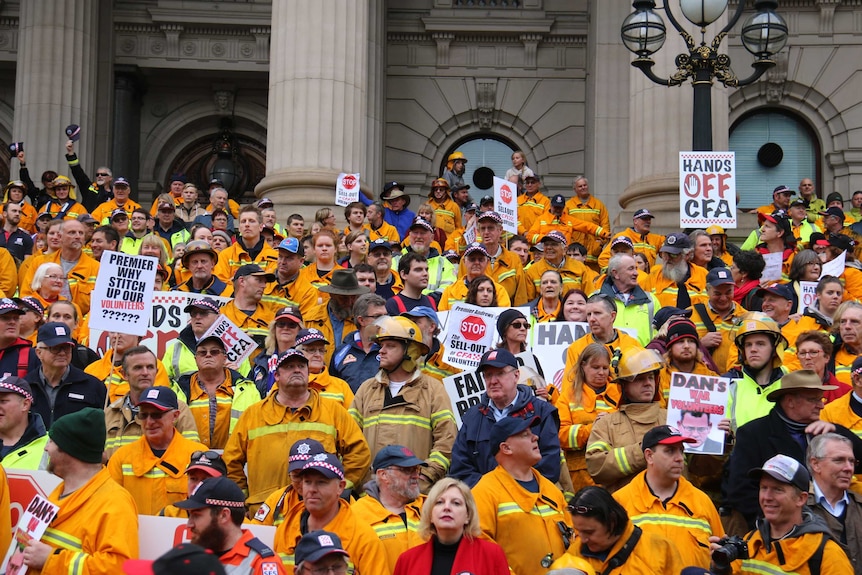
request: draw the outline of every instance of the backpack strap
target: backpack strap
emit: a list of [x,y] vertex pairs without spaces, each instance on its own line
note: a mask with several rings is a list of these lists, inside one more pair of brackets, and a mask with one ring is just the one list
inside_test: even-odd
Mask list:
[[29,370],[29,354],[31,347],[29,346],[23,346],[19,349],[18,366],[17,365],[18,372],[18,377],[24,379]]
[[696,303],[692,306],[697,312],[706,327],[708,332],[716,332],[717,330],[716,326],[709,316],[708,312],[704,303]]
[[809,573],[820,573],[825,547],[827,543],[831,538],[828,533],[822,533],[822,538],[818,547],[812,556],[808,560]]
[[407,311],[406,306],[402,299],[401,300],[400,294],[393,296],[393,301],[395,302],[397,309],[398,307],[399,314],[403,313]]
[[609,575],[610,573],[624,564],[630,556],[639,540],[642,534],[642,530],[637,526],[635,526],[632,534],[623,546],[608,562],[608,567],[599,575]]

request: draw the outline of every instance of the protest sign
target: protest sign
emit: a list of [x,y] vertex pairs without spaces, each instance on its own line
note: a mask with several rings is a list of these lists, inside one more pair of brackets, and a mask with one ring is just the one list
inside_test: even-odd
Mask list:
[[503,229],[508,232],[513,234],[517,234],[517,185],[508,181],[495,176],[493,177],[494,189],[494,201],[495,211],[501,216],[503,223]]
[[700,152],[679,152],[680,196],[680,228],[705,228],[711,225],[719,225],[725,228],[737,228],[735,173],[735,152],[712,152],[698,151]]
[[770,281],[778,281],[782,279],[783,253],[781,252],[774,253],[762,254],[766,264],[761,276],[761,280]]
[[841,252],[837,257],[830,261],[822,264],[821,270],[821,278],[827,275],[839,277],[844,273],[846,260],[846,256],[845,252]]
[[[443,342],[445,349],[443,361],[454,367],[464,370],[474,369],[478,364],[483,353],[492,347],[498,337],[496,330],[496,319],[504,310],[514,308],[488,307],[481,307],[459,302],[453,305],[449,312]],[[517,308],[525,317],[530,318],[529,308]]]
[[213,336],[217,337],[225,344],[227,363],[234,365],[239,365],[252,354],[257,347],[257,343],[228,318],[222,315],[220,315],[210,328],[202,335],[201,340]]
[[117,252],[106,251],[100,263],[100,268],[91,297],[91,310],[89,316],[89,325],[95,329],[120,331],[133,335],[146,335],[151,313],[155,278],[158,262],[157,258],[150,256],[135,256]]
[[466,371],[455,375],[444,378],[443,383],[452,405],[456,424],[459,430],[462,424],[462,417],[471,406],[479,404],[481,395],[485,392],[485,385],[480,373],[475,371]]
[[[211,296],[178,291],[155,292],[152,299],[152,308],[149,323],[149,328],[143,336],[141,343],[149,348],[160,358],[164,356],[168,343],[178,338],[180,331],[189,324],[190,317],[184,310],[189,303],[205,297],[212,299],[221,306],[229,302],[230,298]],[[108,336],[109,330],[94,329],[91,323],[90,328],[89,346],[101,356],[108,349]],[[117,326],[113,330],[126,333],[124,326]]]
[[27,569],[24,565],[23,558],[24,550],[31,539],[39,540],[58,512],[59,507],[51,502],[45,497],[38,494],[31,499],[12,534],[12,540],[4,558],[0,571],[5,575],[23,575]]
[[360,185],[359,186],[360,177],[359,173],[352,174],[348,173],[340,173],[336,183],[336,204],[340,206],[346,206],[353,202],[359,201]]
[[532,349],[542,367],[546,381],[553,384],[559,390],[562,386],[563,377],[567,349],[573,342],[589,332],[589,327],[587,323],[575,322],[545,322],[536,324],[532,327],[530,338]]
[[668,406],[667,423],[680,428],[682,435],[696,439],[696,443],[685,444],[685,452],[719,455],[723,454],[725,432],[718,429],[717,425],[720,420],[725,418],[731,379],[715,376],[678,372],[671,372],[670,391]]
[[813,305],[816,300],[816,289],[818,282],[799,281],[802,297],[800,309],[801,312],[806,308]]
[[465,230],[463,236],[464,244],[468,246],[476,241],[477,235],[476,227],[476,223],[474,220]]

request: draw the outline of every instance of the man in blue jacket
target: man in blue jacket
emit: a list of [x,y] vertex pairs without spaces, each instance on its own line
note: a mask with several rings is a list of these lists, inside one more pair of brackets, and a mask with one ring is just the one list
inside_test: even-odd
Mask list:
[[491,441],[491,430],[496,422],[508,416],[529,419],[537,416],[541,419],[533,430],[537,436],[542,459],[533,467],[551,482],[559,482],[561,469],[559,431],[559,417],[556,407],[536,396],[528,386],[518,384],[519,374],[517,358],[506,349],[491,349],[482,356],[478,368],[484,379],[486,392],[481,396],[480,403],[470,408],[462,417],[462,425],[456,438],[452,453],[450,475],[465,482],[472,487],[481,479],[482,475],[494,469],[498,465],[493,455]]

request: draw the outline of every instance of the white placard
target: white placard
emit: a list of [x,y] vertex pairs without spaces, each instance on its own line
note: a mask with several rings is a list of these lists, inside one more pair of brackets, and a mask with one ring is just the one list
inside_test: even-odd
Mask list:
[[91,296],[91,310],[89,316],[89,324],[91,328],[112,331],[120,331],[127,334],[143,336],[147,333],[152,307],[155,276],[159,262],[157,258],[150,256],[135,256],[118,252],[106,251],[100,263],[100,267],[95,286]]
[[480,401],[481,396],[485,391],[485,385],[480,373],[475,371],[466,371],[455,375],[447,377],[443,379],[443,384],[450,399],[453,409],[453,413],[457,427],[460,429],[462,424],[462,417],[473,405],[477,405]]
[[762,254],[766,264],[761,276],[761,280],[770,281],[780,281],[782,278],[783,256],[783,252],[781,252]]
[[821,278],[827,275],[839,277],[844,273],[846,257],[845,252],[841,252],[837,257],[830,261],[822,264]]
[[346,206],[353,202],[359,201],[360,185],[360,173],[340,173],[336,183],[336,204],[340,206]]
[[517,234],[517,186],[513,183],[495,176],[493,177],[494,189],[494,201],[495,211],[501,216],[503,223],[503,229],[508,232],[513,234]]
[[697,443],[685,444],[685,451],[689,453],[697,453],[721,455],[724,451],[724,440],[725,432],[718,429],[717,425],[720,420],[726,417],[727,404],[731,379],[715,376],[677,372],[672,372],[671,376],[667,418],[668,425],[679,427],[682,434],[696,439]]
[[218,319],[214,323],[201,337],[201,341],[206,338],[213,336],[217,337],[224,343],[226,350],[227,363],[236,366],[240,365],[247,358],[256,350],[258,346],[256,342],[229,319],[223,315],[219,315]]
[[0,568],[0,573],[7,575],[22,575],[27,572],[23,557],[25,549],[31,539],[39,540],[58,512],[59,507],[51,502],[45,497],[37,494],[28,504],[13,531],[11,543]]
[[443,342],[445,349],[443,361],[454,367],[464,370],[472,370],[477,366],[483,354],[493,346],[498,337],[496,329],[496,319],[504,311],[508,309],[517,309],[527,318],[531,318],[529,308],[481,307],[460,302],[453,305],[449,312]]
[[735,172],[735,152],[717,151],[710,152],[700,151],[698,152],[679,152],[680,198],[680,228],[705,228],[711,225],[717,225],[727,228],[737,228]]
[[530,338],[532,350],[542,366],[545,378],[548,384],[552,383],[560,391],[562,385],[567,349],[573,342],[589,332],[589,324],[579,322],[544,322],[535,324],[532,328]]
[[808,306],[813,306],[816,299],[816,289],[818,282],[799,281],[802,297],[800,308],[800,311],[804,311]]
[[475,218],[471,223],[465,230],[463,235],[464,243],[468,246],[476,241],[477,235],[476,227],[476,223]]

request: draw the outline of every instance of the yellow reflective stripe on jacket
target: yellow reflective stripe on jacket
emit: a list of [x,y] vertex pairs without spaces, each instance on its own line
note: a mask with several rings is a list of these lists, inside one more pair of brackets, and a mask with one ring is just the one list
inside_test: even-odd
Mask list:
[[81,551],[77,551],[79,552],[74,552],[69,564],[68,575],[83,575],[84,571],[84,562],[89,555]]
[[690,517],[685,517],[666,514],[660,514],[646,513],[639,515],[633,515],[630,517],[633,523],[638,526],[649,525],[665,525],[684,528],[690,530],[695,529],[703,531],[708,535],[712,535],[712,529],[707,520]]
[[612,451],[613,455],[618,467],[624,474],[629,475],[632,473],[631,465],[628,461],[625,452],[625,447],[615,448]]
[[356,421],[360,428],[364,428],[364,419],[360,412],[355,408],[351,406],[348,411],[349,415]]
[[432,430],[431,421],[427,418],[411,415],[389,414],[381,413],[376,415],[370,416],[364,419],[364,428],[369,428],[378,425],[408,425],[418,427],[425,430]]
[[[498,517],[519,513],[525,513],[517,503],[513,502],[504,502],[497,505],[497,513]],[[560,514],[560,511],[547,505],[536,505],[530,510],[528,514],[544,518]]]
[[448,471],[450,464],[449,459],[444,456],[441,452],[437,451],[432,451],[429,455],[428,459],[442,466],[445,472],[449,472]]
[[248,440],[254,440],[272,434],[297,432],[298,431],[315,431],[337,437],[337,430],[335,426],[323,423],[311,422],[292,422],[248,429]]
[[587,451],[610,451],[610,445],[605,442],[594,442],[587,445]]
[[795,572],[785,571],[778,566],[764,561],[749,559],[742,561],[742,572],[747,573],[770,575],[799,575]]
[[[154,479],[163,478],[167,477],[167,473],[159,467],[154,467],[149,470],[143,475],[141,477],[149,479]],[[125,462],[122,466],[122,472],[124,476],[133,476],[137,477],[133,470],[133,467],[131,463],[127,464]]]
[[496,279],[497,283],[501,283],[505,280],[516,275],[517,271],[515,270],[510,270],[499,274]]
[[83,546],[82,540],[62,531],[58,530],[54,528],[48,527],[42,537],[42,541],[47,544],[57,547],[73,551],[81,551]]
[[568,442],[572,449],[580,449],[581,447],[577,441],[578,430],[582,427],[582,424],[573,424],[570,428],[568,434]]
[[454,416],[450,409],[446,409],[431,414],[431,426],[435,427],[445,420],[450,419],[454,422]]
[[343,405],[344,403],[345,397],[343,393],[337,393],[325,391],[320,391],[320,397],[332,399],[339,403]]

